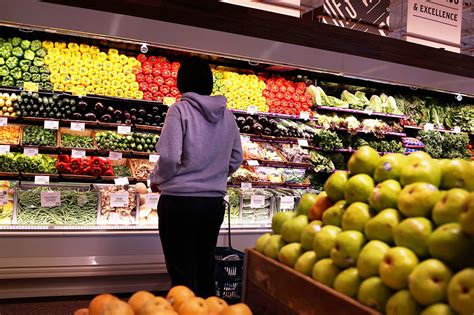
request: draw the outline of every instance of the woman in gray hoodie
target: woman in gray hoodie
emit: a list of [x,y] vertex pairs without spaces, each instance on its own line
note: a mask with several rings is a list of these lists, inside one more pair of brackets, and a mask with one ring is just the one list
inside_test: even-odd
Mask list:
[[169,108],[161,135],[156,147],[160,157],[154,171],[150,177],[152,190],[161,192],[158,208],[160,237],[165,257],[167,269],[173,285],[185,285],[192,289],[197,296],[206,297],[215,295],[215,248],[225,209],[223,199],[226,194],[227,178],[238,169],[243,160],[239,131],[232,113],[226,109],[226,98],[222,96],[211,96],[213,85],[213,77],[209,64],[198,58],[190,58],[182,63],[178,73],[177,84],[182,96],[181,100]]

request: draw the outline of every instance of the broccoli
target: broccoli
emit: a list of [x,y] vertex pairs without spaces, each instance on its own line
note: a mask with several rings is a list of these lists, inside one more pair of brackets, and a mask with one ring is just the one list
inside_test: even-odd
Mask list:
[[35,53],[31,50],[26,50],[24,53],[24,59],[33,61],[35,57]]
[[28,40],[23,40],[20,45],[20,47],[24,50],[26,50],[30,48],[31,42]]
[[11,41],[11,44],[15,47],[21,46],[20,45],[22,41],[22,39],[18,37],[13,37]]
[[19,58],[22,58],[24,53],[22,49],[19,47],[14,47],[12,50],[12,55]]
[[9,69],[12,69],[18,66],[19,60],[17,57],[11,56],[13,57],[10,57],[6,60],[6,64]]
[[31,43],[30,49],[33,51],[37,51],[38,49],[42,48],[42,44],[41,41],[37,40],[33,40]]

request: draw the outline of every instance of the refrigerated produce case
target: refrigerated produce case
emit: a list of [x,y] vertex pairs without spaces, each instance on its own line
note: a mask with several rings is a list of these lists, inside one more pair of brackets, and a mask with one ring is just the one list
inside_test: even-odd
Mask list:
[[[8,196],[13,198],[3,208],[0,244],[3,249],[0,259],[0,298],[35,296],[85,294],[104,292],[122,292],[140,289],[159,290],[166,289],[168,279],[159,242],[156,209],[143,206],[145,197],[135,193],[134,183],[147,183],[147,175],[158,159],[154,150],[131,141],[127,145],[104,147],[118,138],[135,140],[137,134],[159,135],[166,110],[179,96],[168,91],[147,95],[145,87],[133,80],[120,92],[80,89],[58,85],[49,64],[50,80],[39,77],[38,94],[21,79],[0,87],[0,92],[7,93],[3,100],[26,93],[26,98],[46,99],[50,106],[86,106],[97,116],[79,117],[66,110],[58,116],[29,115],[32,110],[13,116],[6,107],[8,128],[20,129],[15,138],[6,140],[2,162],[9,163],[20,155],[32,168],[3,168],[0,177],[20,182],[9,190]],[[407,118],[406,113],[395,114],[376,109],[368,103],[360,107],[337,106],[348,101],[331,96],[322,104],[318,93],[312,95],[307,89],[312,85],[321,86],[329,92],[335,85],[323,85],[327,81],[357,83],[362,87],[369,83],[383,99],[379,91],[409,91],[403,86],[413,84],[399,80],[396,85],[377,73],[366,74],[354,67],[352,76],[365,80],[346,79],[338,75],[338,67],[326,54],[323,65],[313,57],[309,61],[306,48],[282,44],[280,49],[265,49],[269,54],[252,49],[270,44],[266,41],[224,34],[205,40],[203,30],[160,22],[152,22],[162,26],[158,41],[147,40],[147,54],[141,54],[141,41],[152,38],[138,31],[133,33],[120,29],[111,35],[99,25],[76,24],[72,21],[56,23],[52,14],[78,12],[84,18],[98,14],[113,18],[112,14],[75,9],[46,4],[55,8],[44,16],[48,21],[22,16],[2,23],[1,36],[54,42],[77,43],[97,47],[98,52],[110,57],[110,53],[126,56],[128,60],[143,60],[140,71],[147,73],[152,83],[160,74],[142,68],[149,56],[165,57],[171,66],[193,53],[209,60],[216,67],[214,92],[226,95],[231,79],[239,83],[236,88],[254,87],[250,94],[255,104],[241,104],[233,98],[229,105],[235,114],[248,155],[241,169],[229,182],[229,196],[234,247],[241,250],[254,244],[256,238],[270,229],[271,217],[275,212],[294,209],[302,193],[311,189],[320,190],[324,179],[346,161],[349,155],[363,141],[401,143],[386,150],[386,145],[377,150],[384,152],[397,149],[411,150],[410,144],[401,146],[402,138],[408,135],[416,136],[417,130],[399,122]],[[21,200],[22,196],[42,190],[67,190],[70,185],[81,187],[99,198],[94,213],[88,220],[81,216],[78,221],[59,220],[55,212],[53,221],[29,219],[28,215],[37,216],[41,212]],[[104,169],[98,173],[71,173],[55,167],[61,156],[84,155],[107,159],[113,174]],[[278,92],[293,102],[299,89],[317,110],[313,113],[305,105],[293,110],[272,106]],[[101,198],[106,194],[128,184],[129,205],[117,211]],[[452,85],[425,77],[420,80],[420,87],[452,91]],[[128,120],[132,108],[150,110],[153,114],[152,119]],[[51,142],[36,143],[29,126],[35,126],[45,133],[51,133]],[[407,66],[406,73],[434,74],[448,82],[451,76]],[[472,130],[449,128],[438,122],[436,126],[424,129],[450,129],[457,134],[461,131],[469,138]],[[397,65],[366,59],[366,65],[397,69]],[[52,184],[36,186],[30,182],[46,175]],[[450,93],[422,91],[431,97],[452,98]],[[465,88],[463,104],[472,104],[473,91]],[[124,17],[124,23],[132,21],[141,26],[151,22],[138,18]],[[271,69],[272,65],[286,66],[293,65],[295,70],[279,72]],[[294,93],[287,96],[280,90],[272,92],[270,87],[283,85]],[[97,114],[103,107],[112,107],[111,119]],[[169,39],[163,35],[167,26],[180,35]],[[218,243],[224,246],[227,230],[224,223]],[[221,38],[234,39],[241,42],[238,48]],[[28,22],[40,26],[12,24],[11,22]],[[54,164],[50,171],[39,160]],[[22,70],[30,81],[35,73]],[[25,157],[25,148],[39,149],[29,154]],[[196,34],[201,41],[197,42],[189,34]],[[461,85],[473,80],[463,77]],[[52,124],[57,126],[50,130],[42,128]],[[79,197],[74,206],[83,205]],[[131,89],[131,83],[137,83],[138,88]],[[25,135],[30,137],[32,142],[25,141]],[[74,78],[67,76],[62,78],[67,81]],[[86,84],[79,79],[77,86]],[[15,130],[9,130],[9,134],[16,135]],[[332,134],[323,134],[330,128]],[[379,82],[367,82],[368,78]],[[66,135],[81,137],[72,139]]]

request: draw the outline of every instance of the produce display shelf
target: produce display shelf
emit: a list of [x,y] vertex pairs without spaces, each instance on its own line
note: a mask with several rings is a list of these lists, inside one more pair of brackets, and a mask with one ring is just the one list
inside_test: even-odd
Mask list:
[[420,149],[424,148],[424,145],[403,145],[404,148],[415,149]]
[[312,117],[311,116],[308,120],[307,118],[303,118],[299,115],[294,115],[284,114],[269,112],[253,112],[240,110],[230,109],[230,111],[236,114],[249,115],[260,115],[278,118],[288,119],[292,119],[307,120],[305,121],[312,120],[317,120],[316,118]]
[[[356,149],[348,148],[344,148],[328,150],[325,150],[319,147],[309,146],[302,146],[304,147],[301,147],[309,150],[313,150],[331,153],[352,153],[356,152]],[[392,152],[379,151],[377,152],[382,155],[394,153],[396,152]]]
[[[384,132],[384,135],[387,136],[402,137],[406,137],[406,133],[396,132]],[[360,130],[355,130],[356,133],[361,134],[368,134],[373,132],[368,130],[358,129]],[[335,130],[340,131],[350,132],[350,130],[346,128],[335,128]],[[324,127],[319,127],[322,128]]]
[[289,137],[281,137],[262,135],[252,134],[240,133],[241,137],[248,137],[250,141],[257,142],[278,143],[284,143],[293,144],[297,143],[302,140],[306,140],[310,142],[313,139],[308,139]]
[[[467,134],[467,132],[459,131],[461,132],[456,131],[453,129],[435,128],[432,129],[432,131],[444,132],[449,133],[460,133]],[[424,127],[422,126],[417,126],[407,125],[402,126],[406,129],[423,130],[424,130]],[[471,133],[470,135],[472,135]]]
[[254,165],[257,166],[268,166],[280,168],[302,168],[307,169],[311,167],[311,163],[298,163],[294,162],[276,161],[254,159],[249,160],[245,160],[245,163],[250,166],[254,166],[249,164],[249,161],[254,161],[258,162],[259,165]]
[[319,110],[342,112],[355,114],[371,116],[388,118],[399,119],[406,117],[406,115],[395,114],[391,114],[376,112],[372,112],[363,110],[359,110],[346,108],[334,107],[317,105],[319,106],[315,107]]
[[310,188],[310,184],[294,184],[286,183],[288,184],[282,183],[262,182],[244,182],[240,183],[232,183],[227,185],[227,187],[232,188],[241,188],[242,183],[248,183],[252,185],[252,188],[286,188],[301,189],[305,189]]

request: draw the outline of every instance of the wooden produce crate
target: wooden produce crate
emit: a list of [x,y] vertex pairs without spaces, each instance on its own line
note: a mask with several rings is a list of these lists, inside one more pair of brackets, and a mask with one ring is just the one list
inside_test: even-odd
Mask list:
[[[138,180],[144,180],[148,179],[156,164],[148,161],[150,160],[146,159],[130,159],[129,161],[132,174],[133,177]],[[151,168],[150,172],[148,174],[144,174],[147,173],[139,170],[146,170],[147,168]]]
[[65,134],[77,136],[88,137],[92,139],[93,140],[92,144],[92,148],[74,148],[74,149],[83,149],[90,152],[90,151],[94,151],[96,147],[95,136],[95,131],[90,129],[88,129],[81,131],[76,130],[72,130],[69,128],[62,127],[58,129],[57,138],[57,142],[59,147],[67,149],[73,149],[73,148],[74,147],[67,147],[63,145],[62,140],[62,135]]
[[[6,125],[8,126],[0,126],[0,145],[12,145],[16,146],[20,144],[21,142],[22,135],[23,131],[21,125],[11,124]],[[18,137],[15,139],[8,139],[7,136],[7,131],[13,131],[18,132]]]
[[307,315],[354,315],[381,314],[376,311],[320,283],[305,275],[301,274],[277,261],[267,257],[253,249],[246,249],[246,256],[244,278],[244,289],[243,300],[252,310],[254,314],[265,315],[298,315],[302,314]]

